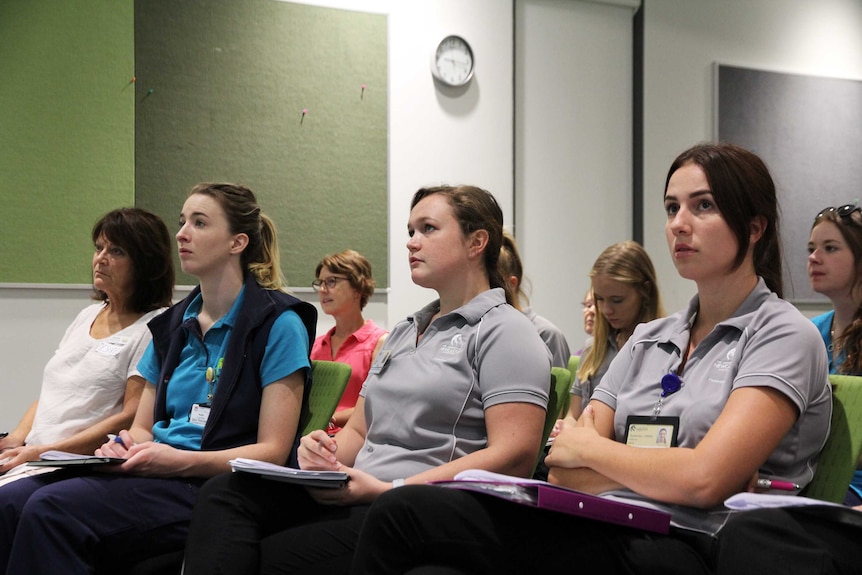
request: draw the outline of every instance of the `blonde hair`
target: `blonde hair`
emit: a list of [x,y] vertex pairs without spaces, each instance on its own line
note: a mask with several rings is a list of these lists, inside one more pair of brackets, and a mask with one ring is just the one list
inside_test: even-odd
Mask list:
[[[641,300],[641,312],[636,323],[643,323],[664,316],[664,312],[657,284],[655,269],[647,253],[641,245],[633,241],[625,241],[611,245],[602,252],[596,260],[589,274],[592,279],[597,275],[603,275],[613,280],[633,287],[637,292]],[[589,380],[596,374],[604,361],[609,349],[608,339],[612,334],[612,328],[601,312],[601,306],[596,305],[596,318],[594,326],[593,343],[580,363],[577,375],[579,381]]]

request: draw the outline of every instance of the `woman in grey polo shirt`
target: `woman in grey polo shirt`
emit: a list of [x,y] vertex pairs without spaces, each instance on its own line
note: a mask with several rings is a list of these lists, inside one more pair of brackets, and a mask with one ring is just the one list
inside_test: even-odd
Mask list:
[[395,326],[372,366],[353,413],[344,428],[331,438],[321,429],[303,438],[298,453],[302,469],[345,470],[351,477],[345,488],[309,490],[240,473],[224,475],[207,482],[195,511],[186,552],[185,575],[226,573],[235,574],[266,572],[347,573],[367,505],[379,495],[402,485],[449,479],[463,469],[478,468],[526,477],[532,470],[541,439],[550,382],[550,354],[530,320],[507,303],[512,301],[497,267],[503,228],[502,212],[492,194],[478,188],[463,186],[420,189],[414,196],[407,229],[410,272],[415,284],[435,290],[440,298]]
[[[685,311],[639,326],[616,357],[577,424],[566,421],[547,459],[552,482],[595,493],[624,488],[658,503],[685,506],[690,514],[720,505],[729,496],[752,486],[757,478],[780,479],[803,486],[811,480],[820,448],[826,440],[832,408],[825,351],[814,325],[780,297],[782,287],[775,185],[764,163],[752,152],[727,144],[706,144],[693,147],[677,157],[668,172],[664,196],[666,241],[679,275],[696,283],[698,292]],[[410,486],[378,497],[367,515],[354,560],[353,574],[401,574],[428,563],[475,574],[530,573],[709,573],[721,538],[673,528],[666,536],[521,505],[482,494],[430,486]],[[640,434],[640,443],[626,436],[632,416],[668,429],[671,446],[656,448],[653,434]],[[423,574],[442,572],[430,566]]]

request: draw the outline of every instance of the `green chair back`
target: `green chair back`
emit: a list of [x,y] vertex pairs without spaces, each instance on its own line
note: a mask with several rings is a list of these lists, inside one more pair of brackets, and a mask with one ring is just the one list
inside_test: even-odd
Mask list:
[[559,407],[565,395],[568,395],[571,383],[571,373],[568,369],[559,367],[552,367],[551,372],[548,404],[542,438],[539,448],[536,462],[534,466],[533,473],[538,465],[544,452],[544,448],[546,444],[551,431],[559,415]]
[[568,414],[572,397],[570,392],[571,386],[577,378],[577,374],[581,357],[574,355],[570,357],[567,368],[570,373],[570,386],[568,391],[562,398],[562,402],[560,406],[560,418],[564,417]]
[[300,416],[300,435],[305,435],[316,429],[326,429],[337,406],[351,376],[352,368],[347,364],[337,362],[320,360],[312,360],[312,381],[307,402]]
[[829,437],[820,455],[818,466],[813,480],[803,491],[803,495],[836,503],[842,503],[862,451],[862,377],[841,375],[829,375],[833,393],[833,410]]

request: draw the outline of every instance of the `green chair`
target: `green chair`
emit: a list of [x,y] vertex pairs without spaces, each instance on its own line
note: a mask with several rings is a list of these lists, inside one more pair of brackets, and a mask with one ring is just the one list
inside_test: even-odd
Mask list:
[[803,491],[801,495],[837,503],[842,503],[862,451],[862,377],[841,375],[829,375],[833,393],[833,410],[829,437],[820,455],[818,467],[813,479]]
[[568,369],[559,367],[552,367],[549,392],[549,396],[543,433],[536,461],[531,476],[532,476],[542,457],[546,443],[560,412],[558,408],[563,400],[564,396],[568,395],[571,384],[572,376]]
[[568,414],[572,397],[570,392],[572,383],[576,381],[581,357],[574,355],[570,357],[567,368],[571,375],[570,380],[570,387],[567,393],[562,398],[562,402],[560,406],[560,418],[564,417]]
[[318,360],[312,360],[312,383],[306,404],[300,416],[300,435],[305,435],[316,429],[326,429],[334,413],[351,376],[352,368],[347,364],[332,361]]

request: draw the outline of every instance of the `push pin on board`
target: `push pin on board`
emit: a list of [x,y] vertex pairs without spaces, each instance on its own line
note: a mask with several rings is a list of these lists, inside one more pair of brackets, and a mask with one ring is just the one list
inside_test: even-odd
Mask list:
[[129,83],[132,84],[136,83],[136,76],[132,76]]
[[361,91],[360,98],[361,100],[364,99],[364,93],[366,88],[366,84],[362,84],[361,87]]
[[300,124],[301,125],[303,124],[304,118],[308,113],[308,109],[303,107],[301,115]]
[[140,101],[142,101],[149,97],[150,96],[154,93],[154,89],[150,88]]

